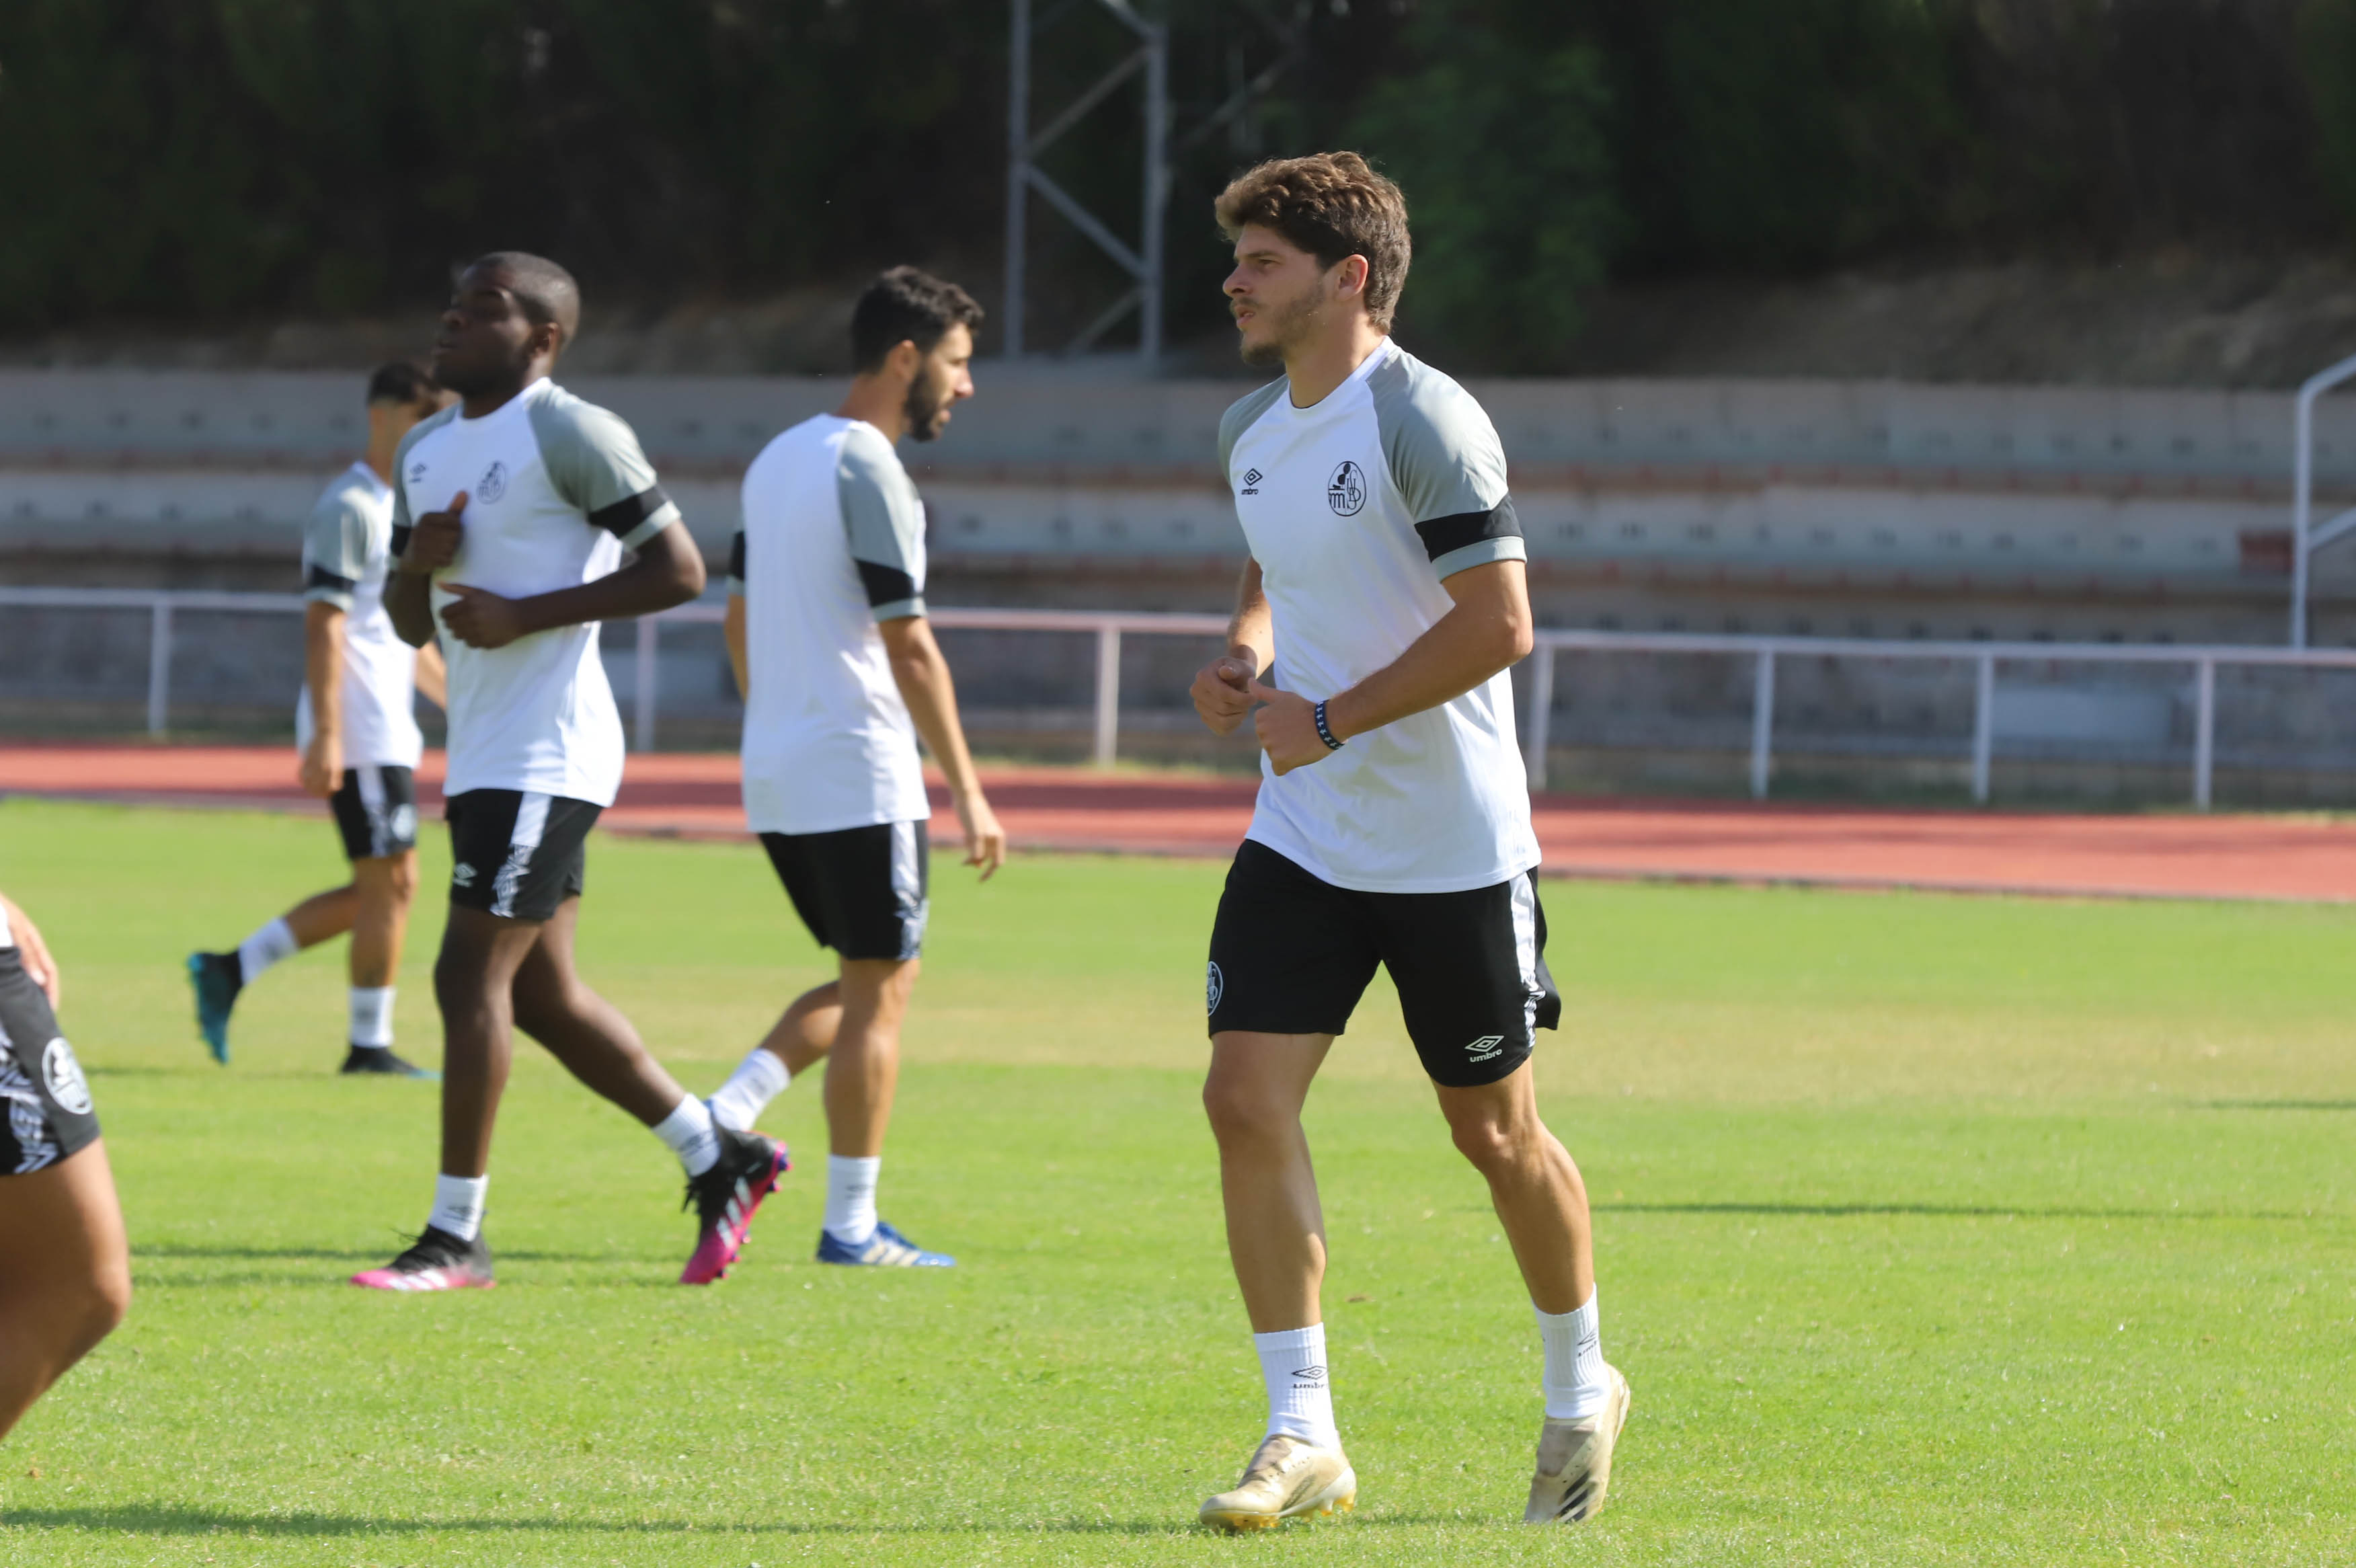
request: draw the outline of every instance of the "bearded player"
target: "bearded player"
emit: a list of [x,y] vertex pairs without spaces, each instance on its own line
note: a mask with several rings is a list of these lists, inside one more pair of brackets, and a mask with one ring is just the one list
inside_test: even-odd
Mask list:
[[1399,349],[1388,334],[1411,252],[1403,196],[1354,153],[1267,162],[1236,179],[1215,203],[1237,264],[1225,285],[1246,360],[1286,374],[1232,406],[1220,424],[1220,457],[1250,549],[1225,656],[1199,672],[1192,694],[1207,726],[1226,735],[1250,715],[1264,758],[1256,815],[1228,875],[1211,937],[1207,997],[1213,1057],[1203,1097],[1218,1145],[1229,1247],[1269,1397],[1267,1434],[1237,1487],[1204,1502],[1205,1521],[1236,1530],[1354,1506],[1358,1483],[1338,1437],[1319,1296],[1326,1257],[1320,1198],[1300,1115],[1312,1082],[1379,963],[1386,968],[1457,1147],[1483,1176],[1531,1297],[1543,1348],[1544,1416],[1526,1520],[1579,1521],[1602,1503],[1630,1389],[1601,1352],[1588,1204],[1577,1166],[1538,1117],[1530,1061],[1537,1029],[1555,1026],[1561,1005],[1543,961],[1546,926],[1532,873],[1539,859],[1514,728],[1509,668],[1533,646],[1523,542],[1492,422],[1461,386]]

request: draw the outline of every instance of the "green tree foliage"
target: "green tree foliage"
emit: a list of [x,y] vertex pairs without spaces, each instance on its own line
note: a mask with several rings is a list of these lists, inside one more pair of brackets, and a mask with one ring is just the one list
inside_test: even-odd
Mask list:
[[1417,245],[1401,311],[1406,327],[1505,368],[1544,366],[1577,334],[1581,292],[1600,279],[1619,226],[1603,128],[1602,62],[1594,48],[1536,23],[1540,8],[1458,1],[1427,6],[1400,39],[1402,54],[1418,64],[1374,87],[1355,119],[1348,136],[1408,192]]

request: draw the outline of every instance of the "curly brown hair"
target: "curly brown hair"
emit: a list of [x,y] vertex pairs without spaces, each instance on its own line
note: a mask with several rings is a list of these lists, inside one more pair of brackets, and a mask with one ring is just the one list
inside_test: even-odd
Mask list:
[[1363,256],[1368,264],[1364,303],[1374,325],[1387,331],[1409,268],[1411,251],[1406,200],[1399,188],[1352,151],[1265,161],[1235,178],[1217,198],[1214,209],[1222,232],[1232,242],[1248,224],[1271,229],[1329,269],[1348,256]]

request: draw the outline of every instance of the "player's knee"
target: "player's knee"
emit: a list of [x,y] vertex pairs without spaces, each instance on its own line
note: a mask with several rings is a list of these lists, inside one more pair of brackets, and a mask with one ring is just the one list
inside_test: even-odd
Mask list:
[[1242,1075],[1223,1075],[1215,1070],[1206,1079],[1203,1090],[1203,1104],[1215,1135],[1222,1143],[1259,1141],[1287,1133],[1297,1121],[1297,1114],[1261,1087]]
[[1507,1117],[1478,1113],[1451,1117],[1451,1133],[1456,1149],[1478,1170],[1485,1174],[1514,1167],[1528,1157],[1530,1143],[1524,1130]]
[[131,1304],[133,1290],[127,1260],[112,1260],[98,1269],[86,1283],[81,1316],[82,1350],[87,1351],[112,1333],[125,1319]]
[[393,903],[405,908],[412,901],[418,890],[419,881],[415,858],[413,854],[393,857],[387,866],[383,881],[385,891]]

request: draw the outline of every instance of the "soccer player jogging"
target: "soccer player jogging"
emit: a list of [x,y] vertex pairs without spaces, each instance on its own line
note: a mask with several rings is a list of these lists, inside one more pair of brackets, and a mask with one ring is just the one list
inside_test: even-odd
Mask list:
[[443,408],[448,398],[418,366],[394,361],[373,373],[367,390],[368,443],[365,456],[331,481],[310,514],[304,538],[305,683],[296,711],[299,780],[306,792],[328,801],[352,875],[344,886],[308,897],[227,950],[192,954],[187,961],[200,1034],[217,1062],[228,1064],[230,1013],[242,989],[282,959],[349,931],[348,1047],[342,1073],[430,1077],[392,1051],[394,984],[416,877],[414,774],[423,746],[413,713],[415,692],[444,703],[443,665],[434,648],[412,649],[396,635],[380,600],[391,557],[393,503],[391,478],[396,447],[415,424]]
[[0,1100],[6,1111],[0,1122],[0,1436],[5,1436],[37,1398],[118,1325],[130,1304],[131,1282],[123,1223],[87,1081],[55,1017],[61,979],[38,930],[20,908],[0,895]]
[[701,1228],[682,1283],[709,1283],[733,1263],[755,1210],[786,1166],[784,1148],[767,1139],[724,1130],[656,1063],[628,1022],[574,973],[573,950],[588,830],[616,793],[623,766],[623,731],[597,646],[601,619],[652,613],[695,597],[705,582],[701,558],[626,424],[555,387],[548,376],[578,328],[579,295],[572,276],[552,262],[519,252],[493,252],[463,271],[434,345],[434,375],[462,402],[416,426],[395,461],[394,570],[384,603],[402,639],[422,646],[440,624],[449,674],[447,808],[454,857],[450,913],[434,978],[444,1031],[441,1162],[434,1206],[419,1240],[389,1265],[354,1276],[362,1286],[413,1292],[491,1284],[492,1259],[481,1235],[489,1144],[518,1027],[536,1039],[585,1085],[648,1125],[680,1159]]
[[722,1126],[744,1130],[790,1079],[823,1056],[830,1155],[818,1261],[848,1265],[949,1266],[952,1257],[922,1250],[878,1217],[875,1197],[882,1148],[896,1083],[899,1031],[917,973],[927,913],[927,798],[916,746],[919,736],[946,776],[966,844],[965,861],[987,879],[1005,858],[1005,838],[980,789],[959,723],[951,676],[926,620],[923,508],[894,447],[902,435],[930,442],[948,424],[953,403],[970,395],[971,328],[982,313],[963,289],[905,266],[882,274],[861,296],[852,317],[855,378],[839,412],[811,418],[775,437],[746,471],[724,631],[745,704],[742,781],[747,815],[805,925],[840,958],[840,978],[798,997],[710,1102]]
[[1203,1096],[1219,1151],[1228,1244],[1269,1395],[1267,1434],[1236,1488],[1205,1502],[1203,1520],[1236,1530],[1354,1505],[1357,1483],[1337,1434],[1319,1301],[1326,1252],[1317,1187],[1299,1116],[1312,1079],[1379,963],[1387,968],[1457,1147],[1483,1175],[1538,1316],[1545,1413],[1526,1520],[1575,1522],[1601,1504],[1630,1391],[1600,1352],[1588,1205],[1577,1166],[1538,1118],[1529,1059],[1536,1029],[1556,1026],[1560,1004],[1543,961],[1546,928],[1532,873],[1539,859],[1515,734],[1508,668],[1532,646],[1523,549],[1494,428],[1463,389],[1400,349],[1387,334],[1410,254],[1404,198],[1355,154],[1267,162],[1236,179],[1215,203],[1237,263],[1225,286],[1248,363],[1284,366],[1285,377],[1239,401],[1221,421],[1220,456],[1250,549],[1226,655],[1198,673],[1192,696],[1209,728],[1229,734],[1250,714],[1265,757],[1256,814],[1226,883],[1211,940],[1206,991],[1213,1056]]

